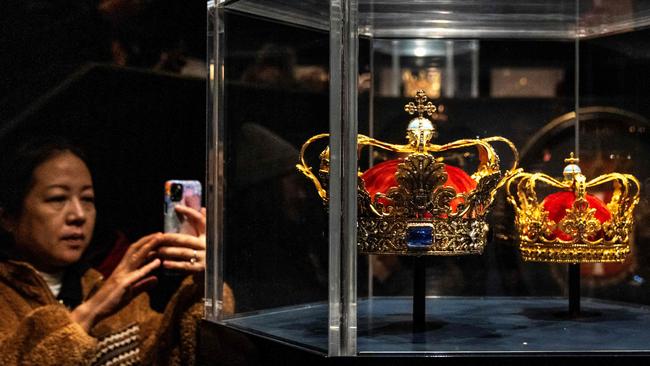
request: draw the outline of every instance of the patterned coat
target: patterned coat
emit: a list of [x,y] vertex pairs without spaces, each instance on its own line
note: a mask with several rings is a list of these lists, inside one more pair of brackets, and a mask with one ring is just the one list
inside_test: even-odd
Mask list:
[[[69,310],[55,299],[45,282],[28,263],[3,259],[0,263],[0,351],[0,366],[25,365],[138,365],[193,365],[195,360],[196,342],[196,330],[203,311],[202,302],[203,286],[195,284],[191,276],[184,280],[161,315],[150,308],[148,295],[143,292],[118,312],[96,324],[88,334],[81,326],[71,320]],[[83,299],[90,297],[102,284],[102,275],[91,269],[82,274],[81,283]],[[230,289],[224,285],[224,312],[234,311],[234,301]]]

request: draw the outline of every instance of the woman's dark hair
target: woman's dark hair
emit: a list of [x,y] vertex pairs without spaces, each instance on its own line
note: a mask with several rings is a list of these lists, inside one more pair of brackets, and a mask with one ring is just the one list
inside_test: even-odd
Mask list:
[[41,136],[30,138],[17,143],[4,145],[0,162],[0,206],[8,216],[17,216],[21,214],[24,199],[33,185],[33,171],[44,162],[64,152],[70,152],[79,158],[88,166],[88,160],[82,150],[65,138],[58,136]]

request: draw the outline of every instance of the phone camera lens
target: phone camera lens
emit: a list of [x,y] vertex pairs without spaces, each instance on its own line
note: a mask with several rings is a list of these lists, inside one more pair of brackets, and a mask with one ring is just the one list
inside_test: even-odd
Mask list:
[[171,200],[175,202],[181,201],[183,196],[183,185],[178,183],[172,183],[171,185],[170,194]]

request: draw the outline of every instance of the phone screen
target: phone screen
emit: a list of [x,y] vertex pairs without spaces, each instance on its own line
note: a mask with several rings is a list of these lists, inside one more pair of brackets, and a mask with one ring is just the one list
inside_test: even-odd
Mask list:
[[200,181],[188,180],[170,180],[165,183],[164,214],[164,231],[168,233],[183,233],[193,235],[198,234],[192,225],[181,215],[177,214],[175,207],[178,205],[183,205],[194,209],[200,212],[201,204],[202,187]]

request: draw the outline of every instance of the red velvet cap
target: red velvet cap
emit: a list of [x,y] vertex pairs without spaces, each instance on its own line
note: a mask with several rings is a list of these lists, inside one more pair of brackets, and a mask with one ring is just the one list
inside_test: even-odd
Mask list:
[[[402,163],[403,159],[394,159],[377,164],[362,174],[366,189],[373,200],[376,193],[386,193],[392,187],[398,186],[395,176],[398,164]],[[452,188],[458,193],[465,193],[473,190],[476,186],[476,182],[465,172],[459,168],[445,164],[445,170],[448,176],[447,180],[442,186]],[[462,202],[462,198],[457,198],[451,201],[451,207],[454,211],[458,204]],[[379,202],[386,204],[390,201],[382,197]]]
[[[549,214],[549,219],[558,224],[566,215],[566,210],[572,208],[575,200],[575,192],[567,191],[552,193],[544,199],[543,204],[544,208]],[[607,208],[605,203],[598,198],[590,194],[586,194],[585,198],[589,204],[589,208],[596,209],[594,216],[602,223],[611,219],[611,214]],[[554,233],[560,240],[571,240],[572,237],[558,229]],[[599,236],[603,234],[600,232]]]

